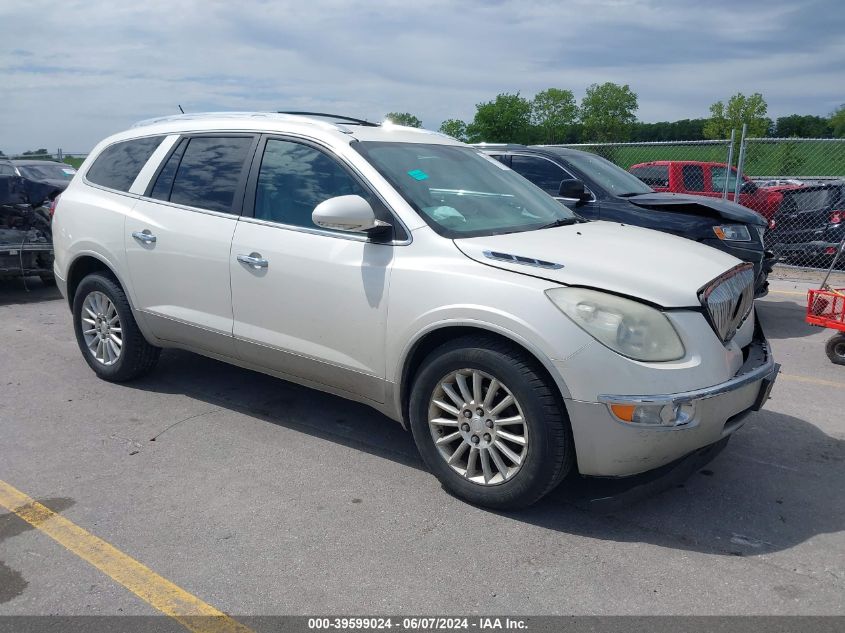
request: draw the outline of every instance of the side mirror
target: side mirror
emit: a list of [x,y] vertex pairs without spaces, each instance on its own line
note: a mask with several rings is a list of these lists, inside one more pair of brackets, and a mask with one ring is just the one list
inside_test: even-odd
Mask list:
[[744,181],[741,186],[740,191],[742,193],[752,194],[757,191],[758,187],[753,181]]
[[318,204],[312,213],[312,221],[318,226],[329,229],[359,233],[366,233],[378,229],[383,229],[392,226],[388,223],[377,219],[371,206],[363,197],[356,195],[347,195],[330,198]]
[[563,198],[583,202],[589,201],[591,198],[590,194],[586,191],[583,181],[576,179],[563,179],[560,184],[558,195]]

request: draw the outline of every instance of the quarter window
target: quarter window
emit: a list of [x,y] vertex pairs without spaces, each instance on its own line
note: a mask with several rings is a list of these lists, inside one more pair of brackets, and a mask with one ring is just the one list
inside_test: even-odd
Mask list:
[[86,173],[86,179],[95,184],[125,192],[128,192],[138,174],[164,138],[163,136],[156,136],[129,140],[113,144],[103,150]]
[[559,193],[561,181],[569,177],[562,168],[546,159],[529,156],[513,155],[511,161],[511,168],[518,173],[539,187],[552,195],[557,196]]
[[[189,139],[180,158],[173,159],[182,147],[177,149],[162,170],[153,189],[153,196],[179,204],[232,214],[236,194],[241,184],[241,179],[250,149],[254,141],[253,137],[218,137],[200,136]],[[165,197],[169,175],[175,167],[175,174],[170,190],[169,198]],[[178,159],[178,166],[174,165]]]
[[683,165],[682,170],[684,189],[688,191],[704,191],[704,174],[702,166],[698,165]]
[[295,142],[269,138],[263,155],[257,181],[254,211],[254,217],[284,224],[319,229],[312,221],[312,212],[317,205],[330,198],[345,195],[358,195],[370,199],[365,191],[337,161],[317,149]]
[[175,176],[183,155],[188,143],[188,139],[183,139],[168,159],[164,166],[161,170],[150,193],[150,197],[161,200],[169,200]]

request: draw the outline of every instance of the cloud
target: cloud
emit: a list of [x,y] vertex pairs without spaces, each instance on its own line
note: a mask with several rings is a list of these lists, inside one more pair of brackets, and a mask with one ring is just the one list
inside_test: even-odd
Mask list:
[[641,120],[662,120],[706,116],[708,104],[737,92],[764,92],[772,117],[796,112],[826,114],[844,100],[845,16],[836,0],[797,3],[778,0],[727,1],[521,0],[410,3],[393,0],[358,4],[331,0],[218,2],[206,1],[124,3],[68,0],[61,3],[34,1],[0,6],[0,77],[5,102],[0,112],[0,148],[8,153],[40,146],[85,152],[100,139],[140,119],[176,112],[179,103],[188,111],[232,109],[316,109],[378,119],[389,111],[411,111],[432,128],[448,117],[471,119],[475,104],[506,91],[530,96],[549,86],[568,88],[580,96],[589,84],[610,81],[629,84],[639,95]]

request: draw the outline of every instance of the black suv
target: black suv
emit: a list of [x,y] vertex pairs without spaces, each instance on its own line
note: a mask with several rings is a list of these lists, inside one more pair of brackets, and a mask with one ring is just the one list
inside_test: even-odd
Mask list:
[[767,240],[777,254],[786,260],[801,265],[810,265],[829,266],[845,235],[845,182],[837,181],[783,191],[782,201],[774,218],[775,228],[767,234]]
[[596,154],[554,146],[533,146],[478,144],[478,148],[500,161],[587,219],[613,221],[663,231],[709,245],[754,265],[756,276],[755,296],[761,297],[768,292],[767,276],[776,260],[771,252],[765,249],[763,240],[767,222],[760,214],[727,200],[679,194],[655,192],[635,176]]

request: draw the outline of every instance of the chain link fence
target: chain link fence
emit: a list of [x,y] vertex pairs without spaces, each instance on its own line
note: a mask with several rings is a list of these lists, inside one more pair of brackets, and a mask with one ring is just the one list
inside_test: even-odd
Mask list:
[[[629,171],[656,190],[735,200],[765,217],[771,225],[765,236],[767,246],[773,250],[783,264],[806,268],[825,268],[830,266],[845,235],[845,139],[754,138],[744,140],[581,144],[565,146],[595,153]],[[844,253],[836,267],[845,270]]]

